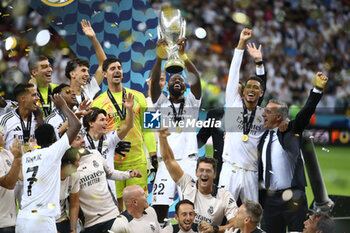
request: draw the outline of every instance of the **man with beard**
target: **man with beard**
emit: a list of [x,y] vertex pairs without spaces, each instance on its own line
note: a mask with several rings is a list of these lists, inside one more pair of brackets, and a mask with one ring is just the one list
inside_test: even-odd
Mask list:
[[[169,137],[169,142],[174,154],[175,158],[179,163],[183,170],[185,170],[195,179],[195,168],[198,155],[197,141],[195,129],[189,129],[181,128],[181,124],[193,119],[197,121],[199,108],[201,101],[201,86],[199,73],[194,65],[185,53],[186,39],[183,38],[176,41],[179,46],[179,51],[185,63],[185,66],[188,72],[188,77],[191,81],[190,86],[191,90],[185,98],[186,85],[184,77],[179,74],[175,74],[170,77],[168,84],[169,98],[164,94],[159,83],[161,76],[161,68],[162,58],[159,53],[155,64],[152,70],[151,95],[155,110],[160,110],[162,116],[162,120],[166,121],[172,134]],[[169,207],[173,202],[176,192],[181,196],[180,190],[170,176],[163,161],[161,161],[161,156],[158,152],[158,157],[160,161],[156,175],[152,193],[152,205],[155,209],[157,213],[159,222],[163,224],[163,219],[167,217]],[[166,43],[164,39],[160,39],[157,43],[159,51],[163,50]],[[156,161],[152,161],[153,168],[155,167]],[[155,156],[153,159],[157,159]],[[187,132],[182,131],[187,130]]]
[[264,109],[258,106],[259,100],[263,95],[265,88],[265,73],[262,59],[261,46],[257,49],[254,44],[247,44],[248,51],[251,57],[254,58],[256,65],[256,74],[261,77],[253,76],[249,78],[244,85],[243,96],[243,101],[238,89],[240,68],[246,43],[252,36],[252,30],[246,28],[241,31],[240,37],[230,68],[229,76],[226,90],[225,105],[226,103],[225,122],[225,127],[226,135],[224,140],[223,159],[223,163],[219,181],[219,186],[224,187],[229,190],[236,200],[240,197],[241,201],[246,199],[258,202],[258,152],[257,147],[260,138],[264,133],[262,113]]
[[116,154],[115,157],[115,169],[122,171],[126,171],[132,169],[136,169],[140,170],[143,178],[131,180],[116,181],[116,189],[120,211],[123,205],[122,198],[122,191],[126,186],[133,185],[140,185],[147,193],[147,163],[144,148],[144,142],[149,152],[150,156],[156,156],[156,144],[153,131],[143,130],[143,116],[144,112],[147,108],[146,100],[143,94],[137,91],[123,87],[122,83],[123,73],[122,64],[120,60],[116,58],[107,58],[103,63],[103,75],[107,78],[108,86],[108,90],[96,98],[92,104],[92,107],[97,107],[105,110],[107,114],[106,116],[107,122],[107,132],[119,129],[122,124],[125,124],[126,114],[127,114],[126,109],[122,104],[125,100],[126,94],[131,93],[134,97],[134,104],[133,108],[134,114],[134,123],[132,128],[125,137],[125,141],[131,142],[131,146],[130,151],[123,156]]
[[175,218],[179,224],[173,225],[173,233],[193,233],[198,232],[197,229],[198,225],[194,223],[195,217],[196,215],[194,209],[194,204],[190,201],[186,199],[178,202],[175,207]]
[[38,56],[30,57],[28,61],[28,66],[31,77],[30,83],[34,85],[36,90],[39,97],[39,101],[37,101],[37,105],[42,108],[44,118],[48,116],[52,113],[53,107],[53,103],[51,98],[52,96],[52,91],[57,85],[51,83],[52,79],[52,73],[53,71],[52,66],[47,57],[40,55],[42,56]]
[[[229,191],[223,188],[219,188],[213,184],[216,174],[216,169],[217,165],[215,159],[207,157],[202,157],[198,160],[196,170],[197,181],[194,180],[189,174],[184,172],[175,158],[171,148],[168,143],[167,138],[171,133],[166,130],[160,130],[159,135],[160,153],[172,179],[179,185],[183,194],[183,198],[189,200],[194,203],[196,215],[195,219],[195,223],[199,224],[198,230],[201,232],[222,233],[233,226],[234,222],[234,217],[237,210],[236,202]],[[220,226],[225,218],[229,221],[227,225]]]

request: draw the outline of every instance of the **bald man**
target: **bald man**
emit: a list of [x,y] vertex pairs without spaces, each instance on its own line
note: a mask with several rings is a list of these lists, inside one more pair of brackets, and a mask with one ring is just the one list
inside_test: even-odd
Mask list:
[[137,233],[141,232],[146,233],[168,232],[172,232],[172,227],[168,226],[162,230],[158,222],[156,213],[152,207],[150,207],[147,201],[147,195],[141,187],[137,185],[132,185],[124,188],[123,193],[123,200],[125,204],[126,210],[119,215],[116,219],[111,229],[111,232],[118,233]]

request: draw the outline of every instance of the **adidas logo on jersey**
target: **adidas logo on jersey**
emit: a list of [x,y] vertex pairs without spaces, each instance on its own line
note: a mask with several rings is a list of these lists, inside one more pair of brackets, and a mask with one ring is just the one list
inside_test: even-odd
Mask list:
[[18,125],[14,130],[15,131],[21,131],[21,129]]

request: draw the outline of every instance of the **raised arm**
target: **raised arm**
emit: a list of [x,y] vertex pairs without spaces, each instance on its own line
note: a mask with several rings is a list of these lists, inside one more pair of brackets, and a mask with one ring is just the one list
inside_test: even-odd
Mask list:
[[195,79],[191,81],[191,85],[190,88],[192,93],[198,101],[201,97],[201,87],[200,76],[198,71],[185,52],[186,42],[186,38],[182,38],[178,40],[177,43],[179,47],[179,53],[181,57],[184,61],[185,62],[185,66],[188,72],[194,75]]
[[15,138],[13,142],[12,147],[10,145],[10,150],[13,155],[14,155],[14,159],[9,172],[5,175],[1,177],[0,178],[0,186],[5,188],[8,189],[14,189],[14,188],[19,177],[21,166],[22,153],[21,144],[18,139],[19,138]]
[[164,129],[159,131],[159,133],[160,153],[166,166],[169,173],[174,181],[175,182],[176,182],[183,176],[184,172],[180,166],[175,159],[174,156],[173,152],[171,148],[168,143],[167,138],[170,134],[170,132],[166,129]]
[[234,54],[230,67],[226,91],[225,101],[226,107],[234,107],[234,104],[239,102],[240,104],[241,98],[238,90],[239,78],[239,73],[242,61],[244,50],[245,45],[248,40],[252,37],[252,30],[246,28],[244,29],[243,29],[240,35],[240,39],[236,48]]
[[161,75],[161,69],[162,59],[166,58],[166,51],[165,46],[167,46],[167,44],[165,40],[163,39],[159,39],[157,42],[157,58],[155,63],[152,69],[151,74],[151,94],[152,102],[155,103],[156,103],[160,95],[162,90],[160,85],[159,83]]
[[319,72],[315,75],[314,80],[314,90],[311,91],[306,103],[304,106],[297,115],[294,121],[291,121],[290,124],[294,124],[293,126],[294,132],[299,133],[301,133],[306,127],[308,125],[312,115],[315,111],[316,107],[322,96],[322,92],[328,80],[328,78],[321,72]]
[[91,26],[90,22],[83,19],[81,22],[82,29],[85,35],[88,37],[92,44],[94,48],[97,58],[99,65],[99,66],[95,74],[95,76],[96,80],[99,85],[101,84],[104,78],[104,77],[102,73],[102,65],[105,59],[107,58],[105,53],[101,45],[97,39],[96,35],[92,27]]
[[124,107],[125,107],[127,112],[125,121],[120,127],[119,131],[117,132],[118,136],[121,140],[126,136],[133,126],[134,122],[134,114],[133,110],[134,102],[134,97],[131,93],[127,93],[126,95],[125,93],[125,103],[122,103]]
[[63,112],[63,114],[67,117],[68,121],[68,127],[67,134],[69,141],[70,145],[72,143],[78,134],[81,127],[81,123],[74,113],[68,107],[65,101],[61,96],[60,94],[55,94],[52,98],[53,102],[54,102],[56,107]]

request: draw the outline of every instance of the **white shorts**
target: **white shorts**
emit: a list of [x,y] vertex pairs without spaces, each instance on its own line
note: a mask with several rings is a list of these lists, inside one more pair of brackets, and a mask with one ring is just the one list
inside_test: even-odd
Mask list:
[[19,213],[17,220],[15,230],[16,233],[57,233],[56,225],[55,221],[55,217],[43,216],[42,216],[35,214],[23,216],[22,217]]
[[236,201],[240,196],[241,201],[248,200],[252,200],[258,203],[258,172],[235,167],[231,164],[227,162],[223,162],[222,169],[220,174],[219,183],[219,187],[223,187],[227,190],[230,191]]
[[[167,205],[172,206],[174,199],[177,191],[180,201],[182,198],[182,193],[180,187],[176,185],[176,184],[171,177],[163,160],[159,164],[154,184],[153,183],[152,198],[151,205]],[[191,159],[188,158],[177,161],[184,172],[190,174],[196,181],[197,179],[195,172],[197,162],[195,158]]]

